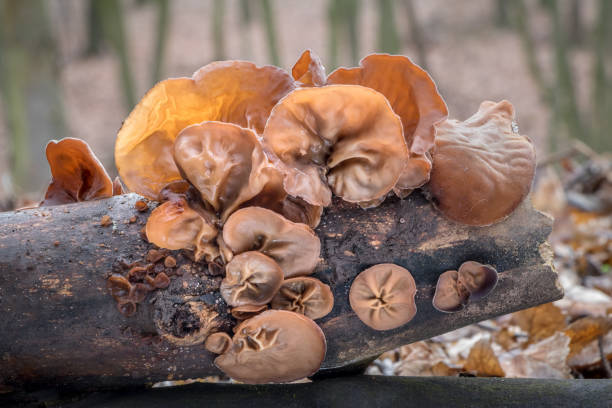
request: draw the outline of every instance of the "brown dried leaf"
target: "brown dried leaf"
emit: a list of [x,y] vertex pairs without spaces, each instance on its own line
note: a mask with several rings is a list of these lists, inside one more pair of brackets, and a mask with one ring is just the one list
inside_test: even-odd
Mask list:
[[563,333],[557,332],[557,333],[535,344],[533,344],[524,350],[518,349],[505,353],[499,356],[499,361],[508,378],[571,378],[570,374],[570,370],[566,362],[567,357],[569,353],[569,337]]
[[481,340],[473,346],[463,367],[465,371],[474,372],[477,376],[488,377],[505,377],[505,373],[501,366],[499,361],[493,350],[489,341],[487,340]]
[[507,351],[517,347],[518,343],[515,334],[511,331],[509,327],[503,327],[499,332],[495,333],[494,337],[494,341],[502,347],[503,349]]
[[612,327],[612,323],[609,318],[601,317],[585,317],[574,322],[569,325],[564,332],[570,339],[570,350],[569,357],[572,357],[577,354],[586,346],[591,342],[595,340],[600,336],[604,336]]
[[528,333],[529,338],[525,346],[532,344],[551,336],[557,332],[561,331],[566,327],[565,317],[561,310],[552,303],[548,303],[539,306],[513,313],[511,321],[519,326]]

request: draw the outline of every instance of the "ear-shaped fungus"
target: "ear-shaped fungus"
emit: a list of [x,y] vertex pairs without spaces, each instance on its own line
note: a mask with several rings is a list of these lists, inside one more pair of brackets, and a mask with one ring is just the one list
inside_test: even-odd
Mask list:
[[306,49],[292,68],[292,77],[303,86],[321,86],[325,85],[327,80],[324,66],[323,66],[319,56],[309,49]]
[[159,247],[173,250],[184,249],[194,250],[196,261],[204,257],[210,262],[219,255],[215,240],[218,232],[210,215],[192,209],[183,197],[165,202],[153,210],[147,221],[145,232],[148,240]]
[[231,346],[226,352],[215,359],[215,365],[233,379],[250,384],[288,382],[304,378],[314,374],[319,368],[325,356],[326,348],[326,343],[324,335],[320,328],[310,319],[302,315],[288,311],[270,310],[262,313],[242,323],[237,329]]
[[428,182],[430,178],[430,174],[432,166],[431,160],[426,152],[426,154],[420,155],[411,154],[398,181],[393,189],[396,195],[401,198],[407,197],[413,190],[422,186]]
[[424,154],[434,145],[435,133],[434,124],[446,118],[448,114],[446,104],[438,92],[435,84],[430,76],[422,69],[410,61],[407,57],[383,54],[372,54],[362,59],[358,68],[339,68],[330,74],[328,78],[328,84],[347,84],[367,86],[383,94],[388,100],[396,114],[400,116],[403,127],[405,140],[411,152],[420,155]]
[[378,264],[363,271],[356,277],[349,291],[349,300],[351,307],[363,323],[376,330],[390,330],[406,324],[415,316],[417,310],[414,298],[416,293],[416,284],[410,272],[404,268],[394,264]]
[[276,309],[287,310],[302,314],[314,320],[321,318],[328,314],[332,310],[334,303],[334,298],[329,286],[314,278],[308,277],[297,277],[285,280],[271,302],[271,308]]
[[190,125],[208,121],[219,121],[233,123],[261,133],[272,108],[278,101],[295,87],[294,81],[288,73],[281,69],[270,66],[258,67],[252,63],[240,61],[225,61],[208,64],[197,71],[192,78],[178,78],[165,80],[154,86],[143,98],[128,116],[118,134],[115,147],[115,160],[120,176],[130,190],[155,200],[163,187],[181,177],[172,157],[172,147],[175,139],[181,130]]
[[261,253],[253,251],[249,251],[240,254],[234,257],[226,266],[226,275],[221,284],[220,289],[221,294],[228,305],[233,306],[255,305],[255,306],[267,304],[274,296],[280,287],[283,280],[283,272],[277,263],[271,258]]
[[239,210],[230,215],[223,228],[223,239],[227,246],[236,254],[248,251],[259,251],[275,260],[281,268],[286,278],[301,275],[307,275],[312,273],[319,259],[320,247],[320,240],[308,226],[290,221],[273,211],[258,207],[248,207]]
[[530,190],[535,170],[535,149],[529,138],[514,132],[512,126],[514,115],[514,107],[507,101],[497,102],[482,102],[478,112],[464,122],[449,119],[437,126],[436,147],[432,150],[433,164],[430,180],[426,188],[434,205],[447,217],[460,223],[479,226],[491,224],[501,220],[511,214],[523,200]]
[[231,310],[231,316],[240,321],[248,319],[253,317],[261,313],[266,310],[267,310],[268,306],[264,304],[265,305],[246,305],[234,307]]
[[46,147],[46,154],[52,176],[52,180],[47,189],[44,200],[39,204],[43,206],[50,206],[111,197],[113,193],[113,183],[104,168],[86,142],[75,138],[65,138],[59,141],[50,141]]
[[[174,144],[174,159],[182,175],[186,179],[200,192],[202,199],[224,218],[241,204],[260,193],[277,170],[272,167],[265,155],[256,134],[251,130],[230,123],[214,122],[205,122],[201,124],[189,126],[181,131]],[[281,185],[278,195],[286,195]]]
[[310,204],[326,206],[331,203],[331,191],[347,201],[361,203],[377,200],[387,194],[396,183],[408,158],[408,151],[402,135],[401,123],[382,94],[366,87],[347,85],[343,86],[327,86],[316,88],[300,88],[288,95],[273,109],[264,131],[264,146],[273,154],[272,159],[284,175],[284,188],[290,195],[301,197]]
[[228,350],[232,343],[232,339],[227,333],[223,332],[216,332],[209,335],[206,340],[204,345],[206,350],[216,354],[222,354]]
[[462,264],[458,271],[453,270],[447,271],[441,274],[438,280],[433,300],[433,305],[437,310],[448,313],[460,311],[471,301],[479,300],[489,294],[494,288],[498,280],[498,275],[496,269],[489,265],[484,265],[474,261],[467,261]]

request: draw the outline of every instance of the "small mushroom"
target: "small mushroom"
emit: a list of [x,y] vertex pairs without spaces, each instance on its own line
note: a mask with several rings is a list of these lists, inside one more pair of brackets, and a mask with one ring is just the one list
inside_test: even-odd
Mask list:
[[448,313],[455,312],[462,310],[469,302],[478,300],[489,294],[494,288],[498,280],[498,275],[496,269],[490,265],[484,265],[474,261],[467,261],[462,264],[458,271],[452,270],[447,271],[441,274],[438,280],[432,303],[437,310]]
[[465,287],[470,294],[470,300],[478,300],[489,294],[496,286],[498,279],[498,275],[496,269],[490,265],[486,265],[473,261],[467,261],[461,265],[458,271],[458,282]]
[[314,278],[308,277],[297,277],[285,280],[271,302],[271,308],[274,309],[286,310],[302,314],[314,320],[321,318],[328,314],[332,310],[334,303],[334,298],[329,286]]
[[181,130],[188,126],[206,121],[219,121],[233,123],[261,133],[272,108],[278,101],[295,87],[294,81],[286,71],[272,66],[258,67],[252,63],[240,61],[222,61],[209,64],[201,68],[190,78],[173,78],[160,82],[151,89],[131,112],[118,133],[115,148],[115,160],[120,176],[129,189],[151,199],[158,199],[159,193],[168,183],[182,179],[172,157],[172,149],[175,139]]
[[406,269],[394,264],[378,264],[363,271],[356,277],[349,291],[349,301],[352,309],[363,323],[376,330],[390,330],[408,323],[415,315],[417,311],[414,298],[416,293],[416,284],[410,272]]
[[222,354],[226,352],[232,344],[232,339],[227,333],[223,332],[216,332],[209,335],[206,340],[204,345],[205,349],[213,353],[218,354]]
[[422,155],[411,154],[398,181],[394,187],[393,190],[398,197],[404,198],[411,194],[413,190],[422,186],[428,182],[430,178],[430,174],[432,166],[431,160],[427,153]]
[[437,310],[448,313],[456,312],[462,310],[468,302],[470,294],[464,286],[459,283],[459,276],[457,270],[450,270],[441,274],[438,279],[433,299],[433,305]]
[[[188,127],[180,132],[174,144],[174,159],[182,175],[186,179],[200,192],[202,199],[221,215],[222,221],[241,204],[260,193],[277,170],[272,167],[265,155],[256,134],[251,130],[230,123],[214,122],[206,122]],[[280,184],[281,195],[286,195]]]
[[223,239],[226,245],[236,254],[248,251],[259,251],[275,260],[281,268],[286,278],[301,275],[311,274],[319,260],[320,246],[320,240],[308,226],[290,221],[278,214],[270,210],[258,207],[247,207],[234,212],[228,219],[223,228]]
[[74,138],[65,138],[59,141],[51,140],[46,147],[46,155],[50,168],[52,180],[47,189],[44,199],[39,205],[43,206],[50,206],[112,197],[113,193],[113,183],[101,163],[85,141]]
[[324,335],[320,328],[310,319],[302,315],[292,312],[276,310],[269,310],[243,322],[238,328],[233,338],[231,347],[215,359],[215,365],[233,379],[249,384],[289,382],[307,377],[315,373],[319,368],[325,356],[326,348],[326,343]]
[[249,251],[240,254],[234,257],[226,266],[226,275],[221,284],[220,289],[221,295],[229,306],[236,306],[253,305],[255,306],[264,305],[270,302],[280,287],[283,280],[283,273],[279,265],[271,258],[261,253],[253,251]]
[[535,152],[533,144],[528,137],[520,135],[513,130],[514,108],[508,101],[496,102],[482,102],[478,112],[464,122],[448,120],[438,125],[435,147],[432,151],[433,166],[429,183],[425,187],[432,202],[444,215],[452,220],[465,224],[479,226],[490,225],[503,219],[512,213],[524,199],[530,190],[535,170]]
[[185,199],[181,198],[165,202],[153,210],[147,221],[145,232],[148,240],[159,247],[173,250],[184,249],[194,250],[196,261],[204,257],[210,262],[218,256],[218,249],[215,243],[217,231],[211,216],[197,211],[191,208]]
[[231,310],[231,316],[240,321],[246,320],[253,317],[258,314],[266,310],[267,310],[268,306],[264,304],[265,305],[246,305],[234,307]]
[[306,49],[292,68],[292,77],[302,86],[322,86],[326,84],[326,76],[325,69],[318,55],[309,49]]
[[346,201],[359,203],[373,201],[386,195],[396,183],[408,158],[408,150],[403,137],[401,122],[383,95],[369,88],[352,85],[336,85],[320,87],[296,89],[277,104],[272,111],[263,134],[264,146],[271,154],[271,159],[284,174],[284,188],[290,195],[300,197],[314,206],[328,206],[331,202],[331,191]]

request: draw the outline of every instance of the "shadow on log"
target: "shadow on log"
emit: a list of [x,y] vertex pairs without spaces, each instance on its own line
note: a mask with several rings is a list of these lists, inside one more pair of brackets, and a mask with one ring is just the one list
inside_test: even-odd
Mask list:
[[165,408],[173,406],[214,408],[273,407],[291,408],[296,407],[416,407],[420,408],[463,407],[574,407],[609,407],[612,393],[612,382],[608,380],[559,380],[448,377],[403,377],[357,376],[322,380],[314,383],[277,385],[207,384],[194,384],[179,387],[102,392],[85,395],[56,395],[47,393],[26,395],[0,396],[0,403],[20,403],[23,407],[54,406],[59,403],[66,408],[111,408],[132,407]]
[[[145,224],[149,212],[137,212],[134,204],[141,197],[131,194],[103,200],[60,206],[0,213],[0,363],[0,384],[16,387],[40,387],[52,385],[92,388],[138,385],[171,379],[194,378],[220,374],[213,364],[214,356],[201,345],[183,346],[168,337],[187,343],[189,338],[198,336],[198,307],[213,311],[215,324],[227,331],[234,323],[218,293],[221,276],[214,276],[205,265],[195,264],[182,254],[175,251],[183,275],[173,277],[169,289],[151,293],[132,318],[121,316],[105,285],[109,274],[137,261],[143,261],[152,246],[142,238],[140,231]],[[319,375],[332,375],[363,364],[386,350],[443,333],[479,321],[558,299],[562,296],[546,239],[551,230],[551,219],[532,209],[527,199],[507,220],[490,227],[471,227],[457,224],[442,217],[419,192],[404,200],[389,198],[378,208],[365,210],[338,200],[326,210],[317,232],[322,242],[321,261],[314,275],[331,286],[335,297],[335,307],[329,315],[317,321],[327,336],[328,350]],[[410,323],[393,330],[378,332],[364,325],[349,308],[348,293],[352,280],[362,270],[376,263],[395,263],[411,270],[417,284],[417,315]],[[454,269],[468,259],[495,266],[501,275],[497,287],[488,297],[455,314],[436,312],[431,303],[438,276],[445,270]],[[113,223],[102,227],[101,218],[107,214]]]

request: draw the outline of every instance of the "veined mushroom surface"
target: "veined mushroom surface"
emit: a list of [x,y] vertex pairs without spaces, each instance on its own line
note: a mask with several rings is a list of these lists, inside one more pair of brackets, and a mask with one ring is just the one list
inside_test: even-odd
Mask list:
[[334,303],[334,298],[330,287],[319,280],[315,278],[307,277],[297,277],[284,280],[277,293],[271,301],[271,308],[276,309],[287,310],[303,314],[308,317],[314,320],[321,318],[328,314],[332,310]]

